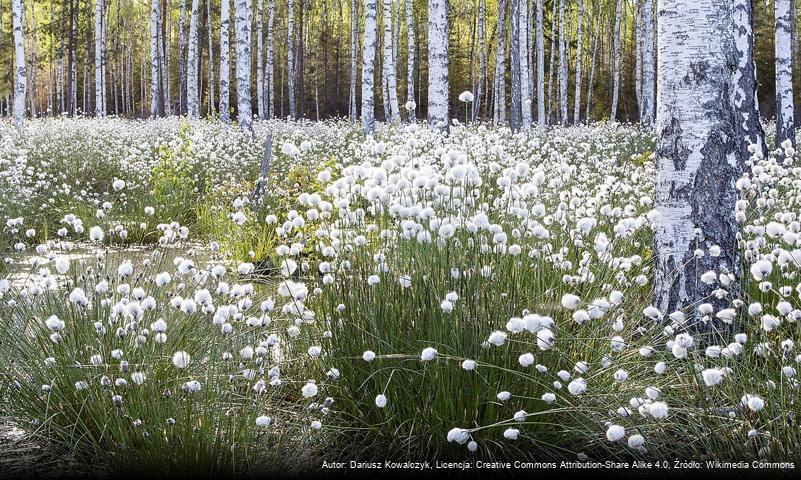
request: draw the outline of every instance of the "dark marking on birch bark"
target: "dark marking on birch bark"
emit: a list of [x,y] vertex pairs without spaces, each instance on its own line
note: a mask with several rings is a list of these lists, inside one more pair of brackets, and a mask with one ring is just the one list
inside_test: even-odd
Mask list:
[[679,121],[674,116],[668,125],[662,131],[659,137],[658,156],[662,158],[670,158],[673,162],[675,170],[684,170],[690,153],[689,149],[682,144],[682,135],[683,131]]

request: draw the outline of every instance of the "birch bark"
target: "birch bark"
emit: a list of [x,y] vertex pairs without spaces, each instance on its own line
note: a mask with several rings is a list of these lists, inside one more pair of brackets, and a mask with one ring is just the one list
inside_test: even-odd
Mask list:
[[252,114],[250,81],[251,77],[251,30],[252,16],[250,0],[234,0],[235,16],[236,62],[237,96],[237,118],[240,129],[244,131],[252,131]]
[[429,127],[438,130],[447,131],[449,127],[449,111],[448,107],[449,97],[449,81],[448,74],[449,60],[448,56],[449,44],[449,20],[448,16],[449,0],[429,0],[428,4],[429,12],[429,32],[428,61],[429,65],[428,80],[428,119]]
[[775,0],[775,47],[776,79],[776,147],[778,148],[784,140],[789,140],[795,146],[794,131],[794,110],[792,84],[791,27],[790,0]]
[[[660,216],[655,229],[654,250],[656,271],[652,303],[665,315],[687,308],[689,325],[706,332],[722,326],[716,321],[706,322],[693,306],[700,302],[711,303],[717,309],[726,308],[734,294],[720,300],[712,293],[722,285],[702,283],[699,276],[708,271],[739,276],[740,257],[736,234],[738,230],[734,215],[737,192],[735,184],[740,175],[733,100],[731,96],[736,54],[731,26],[730,3],[726,0],[658,0],[657,128],[655,207]],[[708,250],[713,246],[720,246],[721,254],[714,257]],[[694,255],[696,248],[704,251],[704,256]]]
[[376,23],[377,11],[377,0],[365,0],[365,11],[364,40],[362,68],[362,101],[361,112],[363,125],[365,134],[370,135],[374,134],[374,90],[375,68],[376,42],[377,27]]

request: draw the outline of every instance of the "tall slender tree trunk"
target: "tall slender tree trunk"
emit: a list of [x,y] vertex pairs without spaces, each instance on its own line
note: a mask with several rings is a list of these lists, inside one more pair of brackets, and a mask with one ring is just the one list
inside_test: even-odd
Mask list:
[[543,7],[542,0],[536,0],[536,49],[537,71],[537,121],[540,126],[547,125],[547,118],[545,112],[545,92],[544,79],[545,75],[544,66],[544,43],[543,20]]
[[448,56],[449,46],[449,0],[429,0],[428,5],[429,10],[428,83],[428,122],[430,128],[447,131],[449,127],[449,79],[448,74],[449,60]]
[[220,27],[221,25],[220,40],[219,90],[220,94],[219,103],[219,111],[221,121],[226,124],[230,123],[230,18],[230,0],[221,0]]
[[306,1],[299,0],[298,17],[298,52],[297,57],[298,67],[295,72],[298,86],[297,95],[298,101],[298,117],[304,118],[306,113],[305,104],[306,98],[305,79],[305,59],[306,53],[304,31],[304,22]]
[[365,0],[365,12],[364,39],[362,67],[362,98],[361,115],[365,134],[370,135],[374,134],[374,117],[375,113],[374,96],[375,65],[377,26],[376,22],[377,12],[377,0]]
[[734,26],[735,44],[737,52],[737,69],[734,75],[734,100],[736,108],[736,125],[738,129],[739,147],[739,162],[746,162],[751,155],[749,151],[749,144],[757,145],[757,151],[767,158],[768,153],[757,97],[756,67],[754,56],[753,10],[751,0],[734,0],[732,11]]
[[[548,86],[548,110],[547,115],[550,120],[554,117],[553,109],[554,101],[553,90],[554,92],[554,85],[555,71],[554,71],[557,36],[557,22],[559,8],[556,0],[554,0],[552,4],[551,38],[549,65]],[[559,0],[560,4],[563,0]]]
[[499,0],[498,7],[497,40],[494,79],[494,97],[493,124],[497,125],[505,123],[506,119],[506,68],[505,64],[506,54],[506,22],[507,0]]
[[294,0],[288,0],[287,39],[287,66],[288,88],[289,112],[290,118],[294,120],[297,119],[295,79],[295,46],[294,23]]
[[252,131],[251,81],[251,32],[252,14],[249,0],[234,0],[235,12],[236,63],[237,93],[237,118],[240,129],[244,131]]
[[22,21],[24,14],[24,0],[12,0],[12,15],[14,46],[15,76],[13,118],[15,125],[21,128],[24,124],[27,82],[26,73],[26,65],[24,45],[24,37],[22,27]]
[[523,130],[527,130],[531,128],[532,120],[532,108],[530,87],[529,44],[530,43],[528,22],[529,18],[528,11],[528,0],[520,0],[518,20],[519,21],[518,30],[519,37],[518,46],[520,50],[520,91],[521,113],[521,125]]
[[619,93],[620,61],[620,45],[621,39],[620,30],[620,25],[622,12],[623,0],[616,0],[616,9],[613,42],[614,67],[613,72],[613,89],[610,116],[610,121],[615,123],[616,119]]
[[200,12],[199,7],[199,0],[192,0],[187,60],[187,108],[189,118],[199,118],[200,114],[199,93],[199,62],[198,47],[199,43],[198,36],[198,27]]
[[[737,292],[721,298],[712,293],[722,285],[703,283],[699,277],[707,271],[738,276],[740,272],[740,256],[737,239],[738,229],[734,214],[738,194],[735,184],[740,175],[739,164],[736,160],[737,145],[735,125],[732,78],[736,66],[731,60],[736,55],[732,33],[729,0],[658,0],[657,129],[655,207],[661,217],[655,230],[654,251],[656,271],[652,302],[664,316],[686,308],[690,325],[704,332],[720,326],[717,322],[703,324],[695,304],[711,303],[717,309],[727,308]],[[720,246],[720,256],[708,252],[712,246]],[[696,248],[704,251],[704,256],[695,255]]]
[[105,89],[104,76],[103,72],[105,63],[105,48],[103,35],[104,29],[105,0],[96,0],[95,23],[95,90],[96,100],[95,98],[96,115],[101,116],[105,116],[106,112],[105,99]]
[[473,122],[480,116],[483,98],[482,97],[486,79],[486,52],[485,29],[485,4],[484,0],[479,0],[478,23],[479,63],[477,88],[474,97],[472,116]]
[[559,23],[559,67],[558,74],[559,94],[560,112],[559,117],[562,125],[567,126],[569,121],[568,114],[568,98],[567,79],[568,75],[567,40],[568,35],[565,29],[565,0],[560,0]]
[[[407,68],[406,91],[406,100],[408,104],[410,102],[415,103],[414,73],[415,57],[414,59],[415,50],[414,27],[414,12],[412,0],[405,0],[406,21],[407,35]],[[408,113],[410,120],[415,119],[415,109]]]
[[160,0],[151,0],[150,21],[150,45],[151,75],[150,84],[151,100],[150,117],[156,117],[164,114],[163,105],[161,74],[161,63],[159,47],[160,25]]
[[187,110],[187,49],[185,21],[186,15],[186,0],[181,0],[179,19],[179,114],[185,114]]
[[775,0],[775,23],[776,101],[776,149],[780,146],[783,141],[788,140],[795,146],[794,131],[794,111],[792,81],[791,32],[792,24],[789,0]]
[[274,28],[275,0],[268,0],[268,27],[267,50],[267,66],[266,70],[268,89],[267,96],[268,114],[268,118],[274,119],[275,115],[274,60],[274,49],[273,30]]
[[257,40],[256,69],[257,91],[257,106],[258,118],[262,119],[266,117],[265,100],[264,95],[265,91],[264,78],[263,37],[263,0],[257,0],[257,27],[256,32]]
[[509,125],[512,131],[516,132],[520,130],[522,122],[521,73],[520,23],[520,4],[521,0],[511,0],[510,9],[510,51],[511,99],[510,106]]
[[576,64],[574,104],[573,123],[577,125],[580,123],[581,102],[582,82],[583,38],[584,0],[578,0],[578,9],[577,42]]
[[77,9],[75,4],[78,0],[70,0],[69,9],[69,38],[68,61],[68,106],[67,111],[69,116],[76,116],[77,108],[77,64],[76,53],[77,21],[76,17],[77,13]]
[[208,101],[208,115],[213,116],[215,112],[215,105],[216,101],[214,76],[215,67],[213,43],[213,27],[211,7],[211,0],[207,0],[206,5],[206,26],[208,38],[208,82],[209,86]]
[[396,69],[394,60],[393,49],[392,0],[383,0],[384,43],[383,48],[384,57],[383,60],[383,76],[386,80],[386,86],[388,95],[389,111],[388,121],[393,123],[398,121],[400,116],[397,93]]
[[[642,6],[642,83],[641,90],[643,113],[644,113],[642,121],[647,125],[652,125],[654,121],[655,109],[655,86],[654,51],[655,47],[654,42],[654,31],[653,0],[645,0]],[[749,3],[752,0],[741,0]]]
[[358,23],[358,0],[352,0],[351,5],[350,60],[350,73],[349,96],[349,115],[351,119],[355,121],[358,115],[356,92],[357,75],[358,55],[359,32]]

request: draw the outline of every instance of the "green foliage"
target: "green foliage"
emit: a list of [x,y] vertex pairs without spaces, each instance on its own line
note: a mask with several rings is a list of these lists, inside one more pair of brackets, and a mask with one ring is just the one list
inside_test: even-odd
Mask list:
[[195,217],[195,212],[192,206],[199,192],[204,191],[204,178],[203,173],[194,171],[192,161],[193,153],[191,137],[192,129],[188,123],[182,123],[180,127],[176,146],[164,144],[159,147],[157,153],[157,163],[150,173],[149,183],[151,186],[154,205],[160,218],[170,221],[175,221],[185,225],[194,223]]

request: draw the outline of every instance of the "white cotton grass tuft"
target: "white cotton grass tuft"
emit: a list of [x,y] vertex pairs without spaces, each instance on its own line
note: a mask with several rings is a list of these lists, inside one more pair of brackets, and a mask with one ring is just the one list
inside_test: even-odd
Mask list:
[[612,442],[616,442],[624,438],[625,434],[625,427],[618,425],[610,425],[607,429],[606,433],[606,437],[608,441]]
[[191,360],[190,355],[184,351],[178,351],[173,354],[172,359],[172,363],[175,367],[179,369],[183,369],[187,368]]
[[422,352],[420,357],[422,361],[427,362],[434,360],[437,356],[438,354],[437,350],[431,347],[426,347]]

